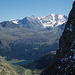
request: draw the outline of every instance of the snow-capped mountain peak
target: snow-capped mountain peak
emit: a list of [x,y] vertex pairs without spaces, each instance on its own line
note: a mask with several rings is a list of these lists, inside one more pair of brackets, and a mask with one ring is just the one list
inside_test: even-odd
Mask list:
[[27,17],[29,18],[35,19],[37,18],[33,15],[29,16]]
[[38,20],[36,19],[38,18],[33,15],[29,16],[26,18],[30,21],[33,21]]
[[64,14],[59,14],[57,15],[53,13],[52,13],[48,14],[49,15],[42,17],[44,16],[38,17],[38,18],[45,28],[46,27],[50,27],[48,26],[54,27],[62,24],[66,22],[67,20],[67,16],[63,15]]
[[62,16],[64,15],[60,14],[59,13],[58,18],[62,19],[64,17]]

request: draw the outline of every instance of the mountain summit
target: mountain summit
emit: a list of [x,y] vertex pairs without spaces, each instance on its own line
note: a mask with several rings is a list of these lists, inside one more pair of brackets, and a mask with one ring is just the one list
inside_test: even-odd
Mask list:
[[18,24],[22,25],[22,27],[27,28],[35,29],[39,29],[43,27],[41,23],[38,19],[38,18],[33,15],[32,15],[28,17],[26,17],[23,19],[18,21]]
[[59,41],[59,50],[57,50],[57,53],[53,62],[45,71],[43,71],[42,75],[75,75],[75,1],[74,1],[72,9],[70,12],[67,23],[66,23],[64,32],[63,33]]
[[38,18],[45,28],[46,27],[55,27],[64,23],[67,21],[67,16],[66,16],[62,14],[57,14],[57,15],[53,13],[51,13],[46,16],[38,17]]

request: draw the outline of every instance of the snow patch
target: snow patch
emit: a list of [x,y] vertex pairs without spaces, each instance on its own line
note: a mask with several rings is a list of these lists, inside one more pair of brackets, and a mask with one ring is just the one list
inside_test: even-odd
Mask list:
[[59,13],[58,18],[62,19],[64,17],[62,16],[64,15],[60,14]]
[[73,27],[71,23],[70,26],[71,29]]
[[69,56],[70,60],[72,56]]
[[70,51],[73,51],[73,49],[70,49]]
[[73,31],[72,28],[68,28],[66,29],[72,32]]
[[74,40],[70,47],[71,48],[72,48],[75,42],[75,40]]
[[75,67],[75,65],[72,66]]
[[63,59],[66,61],[69,59],[67,58]]
[[12,23],[18,24],[18,21],[15,20],[11,22],[14,22]]
[[60,66],[58,66],[58,69],[60,69]]
[[75,60],[75,55],[74,53],[73,59]]

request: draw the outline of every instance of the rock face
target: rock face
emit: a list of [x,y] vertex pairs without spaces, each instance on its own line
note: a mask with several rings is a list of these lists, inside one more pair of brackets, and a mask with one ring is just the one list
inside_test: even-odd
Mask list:
[[68,20],[65,26],[65,29],[59,41],[59,50],[57,50],[57,55],[56,53],[55,59],[51,65],[45,70],[43,71],[41,75],[75,75],[75,0],[73,3],[72,11],[71,9],[68,19]]

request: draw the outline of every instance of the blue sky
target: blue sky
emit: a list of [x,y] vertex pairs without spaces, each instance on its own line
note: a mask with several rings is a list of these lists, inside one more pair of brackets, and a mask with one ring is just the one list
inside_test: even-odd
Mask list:
[[44,16],[45,16],[50,13],[59,14],[63,14],[68,16],[69,13],[72,7],[73,1],[75,0],[0,0],[0,21],[8,20],[15,19],[16,20],[17,19],[21,19],[27,16],[33,15],[37,17]]

